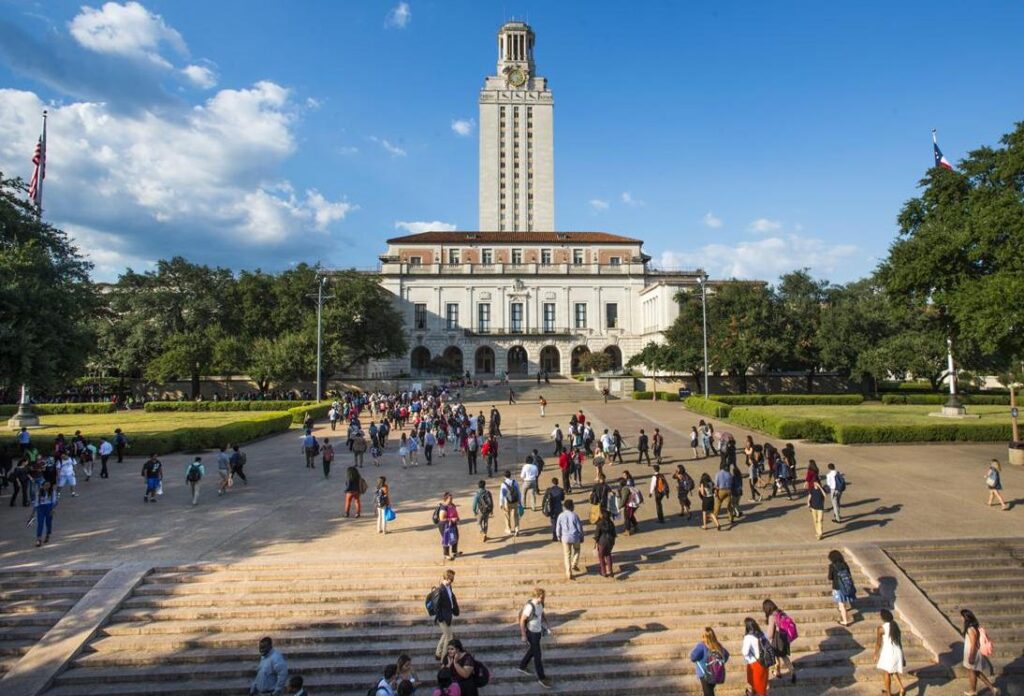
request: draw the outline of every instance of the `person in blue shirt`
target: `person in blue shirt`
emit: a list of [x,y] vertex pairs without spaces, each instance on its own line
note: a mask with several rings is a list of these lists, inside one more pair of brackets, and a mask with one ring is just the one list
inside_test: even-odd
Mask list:
[[574,511],[574,502],[570,499],[566,499],[563,504],[563,510],[558,517],[556,523],[556,536],[563,546],[566,577],[570,580],[574,579],[573,572],[580,572],[579,563],[581,543],[583,539],[582,521]]
[[288,680],[288,671],[287,664],[282,654],[273,647],[272,640],[268,635],[260,639],[258,647],[261,658],[258,667],[256,676],[249,690],[250,696],[283,696],[285,687]]
[[26,453],[30,447],[31,439],[30,435],[26,427],[22,427],[18,435],[18,442],[22,454]]
[[703,632],[701,641],[697,643],[690,653],[690,660],[695,663],[697,675],[702,687],[703,696],[714,696],[717,684],[725,680],[725,665],[729,658],[729,653],[718,640],[714,630],[707,626]]
[[306,468],[315,469],[315,458],[319,449],[317,441],[311,429],[306,429],[302,441],[302,448],[305,455]]
[[720,468],[714,479],[715,489],[714,515],[718,517],[722,507],[726,508],[730,521],[730,525],[734,524],[734,513],[732,503],[732,486],[733,478],[731,472],[726,468]]
[[[36,525],[36,548],[48,542],[52,531],[53,511],[59,500],[52,481],[46,480],[37,490],[34,502]],[[42,535],[45,527],[45,537]]]

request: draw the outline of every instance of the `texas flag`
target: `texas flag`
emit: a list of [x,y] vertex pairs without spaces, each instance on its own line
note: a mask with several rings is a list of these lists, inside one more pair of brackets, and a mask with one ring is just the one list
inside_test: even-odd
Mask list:
[[933,145],[935,166],[944,168],[953,172],[953,167],[949,161],[944,156],[938,146],[935,134],[933,130]]

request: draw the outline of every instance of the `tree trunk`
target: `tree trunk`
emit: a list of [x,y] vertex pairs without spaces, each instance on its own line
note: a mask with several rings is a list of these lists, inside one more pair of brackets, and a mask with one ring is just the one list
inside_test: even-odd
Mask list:
[[737,376],[739,384],[739,390],[741,394],[746,394],[748,390],[748,383],[747,379],[746,370],[741,371],[737,370],[736,376]]
[[191,390],[192,394],[190,398],[195,399],[199,397],[201,392],[200,379],[200,375],[197,371],[192,373],[191,378]]
[[813,393],[813,384],[814,376],[815,372],[813,368],[808,371],[806,377],[806,392],[809,394]]

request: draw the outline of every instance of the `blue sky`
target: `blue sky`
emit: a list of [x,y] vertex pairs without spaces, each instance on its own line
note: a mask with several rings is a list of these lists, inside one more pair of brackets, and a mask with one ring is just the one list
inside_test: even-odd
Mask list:
[[1024,115],[1023,4],[1015,2],[706,2],[532,2],[467,0],[390,2],[151,1],[135,3],[0,0],[0,171],[27,177],[41,108],[51,108],[47,217],[69,230],[96,263],[96,277],[110,280],[128,264],[137,269],[172,254],[230,267],[276,269],[305,260],[333,266],[373,267],[386,239],[431,223],[475,230],[477,217],[477,95],[484,77],[496,68],[495,32],[506,19],[526,19],[537,31],[536,62],[555,94],[555,223],[560,230],[600,230],[640,237],[657,264],[706,269],[714,275],[773,279],[786,270],[807,265],[818,275],[841,283],[871,272],[895,236],[895,215],[931,162],[930,128],[937,127],[943,152],[954,162],[975,146],[993,143]]

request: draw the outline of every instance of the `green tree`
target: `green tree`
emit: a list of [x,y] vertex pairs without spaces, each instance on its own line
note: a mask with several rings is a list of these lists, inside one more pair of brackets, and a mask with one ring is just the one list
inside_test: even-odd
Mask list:
[[63,231],[37,218],[33,209],[26,201],[27,189],[21,179],[4,179],[0,172],[0,323],[0,391],[6,400],[11,400],[22,383],[36,390],[53,391],[61,389],[82,373],[94,339],[93,313],[97,303],[95,289],[89,278],[91,267]]
[[775,293],[777,311],[778,333],[781,339],[781,353],[779,357],[782,367],[807,371],[805,391],[813,392],[813,377],[821,365],[821,344],[820,340],[822,308],[829,290],[829,281],[812,279],[807,268],[785,274],[781,277]]
[[607,354],[602,351],[588,352],[581,356],[579,360],[580,369],[586,371],[600,373],[610,370],[612,365],[612,358]]
[[275,338],[261,337],[256,339],[252,345],[247,366],[249,376],[255,381],[260,392],[265,393],[274,386],[286,382],[305,378],[315,372],[315,343],[311,343],[307,332],[293,331]]
[[829,289],[820,317],[820,324],[816,339],[822,368],[834,371],[845,379],[860,381],[866,393],[876,393],[877,381],[886,377],[889,369],[883,353],[877,350],[887,339],[902,328],[894,316],[882,288],[873,276],[842,286],[834,286]]
[[710,370],[715,371],[724,371],[737,380],[742,392],[747,392],[747,373],[751,368],[769,366],[781,352],[781,345],[775,327],[775,303],[771,289],[759,283],[734,281],[727,281],[715,285],[707,297]]
[[[354,271],[347,271],[330,276],[329,292],[333,297],[323,305],[323,360],[325,374],[341,373],[369,360],[403,355],[408,350],[402,317],[393,304],[391,295],[381,287],[376,277]],[[315,282],[306,288],[306,292],[314,292],[316,286]],[[315,340],[315,309],[311,326]]]

